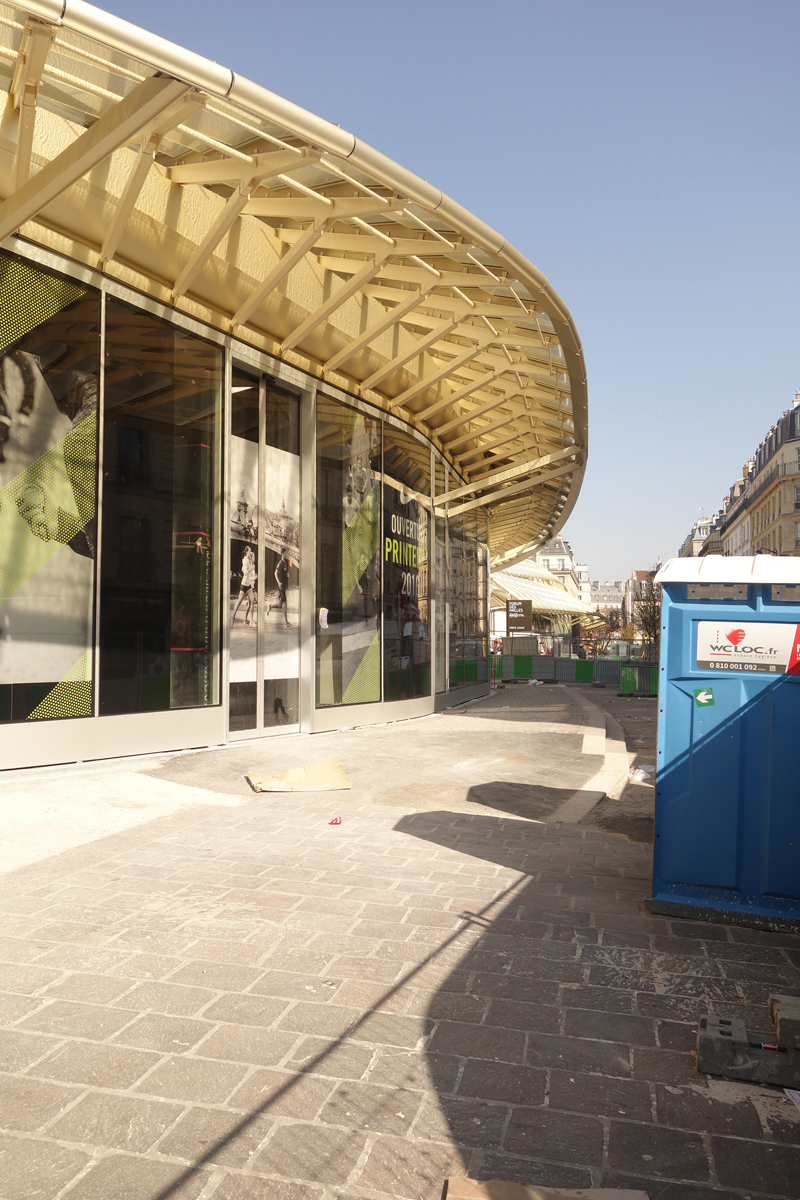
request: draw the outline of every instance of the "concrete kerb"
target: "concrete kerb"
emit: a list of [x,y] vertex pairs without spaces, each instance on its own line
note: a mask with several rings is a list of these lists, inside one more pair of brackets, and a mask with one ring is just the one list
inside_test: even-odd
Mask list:
[[594,703],[575,689],[567,689],[562,685],[556,685],[568,690],[571,697],[582,710],[582,726],[586,727],[583,737],[583,754],[604,754],[603,768],[551,813],[547,820],[551,823],[578,823],[604,798],[619,799],[627,786],[630,767],[633,756],[627,752],[624,733],[615,718],[599,709]]

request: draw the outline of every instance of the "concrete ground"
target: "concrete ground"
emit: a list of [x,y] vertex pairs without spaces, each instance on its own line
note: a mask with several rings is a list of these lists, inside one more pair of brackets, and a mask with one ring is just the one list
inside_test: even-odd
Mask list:
[[[570,688],[509,687],[463,711],[375,729],[270,741],[134,765],[139,798],[152,792],[172,808],[109,833],[86,821],[78,840],[0,878],[0,1199],[55,1200],[436,1200],[449,1173],[573,1187],[639,1187],[658,1200],[800,1198],[800,1113],[779,1090],[708,1079],[696,1072],[692,1053],[697,1017],[705,1011],[745,1017],[753,1028],[765,1027],[767,992],[800,989],[800,938],[648,916],[649,845],[588,820],[568,824],[551,818],[603,770],[596,723]],[[338,757],[353,784],[352,792],[253,796],[243,778],[246,768],[277,771],[332,756]],[[57,806],[60,792],[82,787],[98,802],[123,787],[119,769],[39,780]],[[205,793],[206,803],[175,800],[187,786]],[[0,800],[23,786],[16,778],[0,786]]]

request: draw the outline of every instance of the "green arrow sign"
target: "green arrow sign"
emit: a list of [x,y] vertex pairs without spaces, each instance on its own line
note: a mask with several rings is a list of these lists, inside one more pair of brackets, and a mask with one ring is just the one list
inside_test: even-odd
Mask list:
[[708,688],[694,689],[695,707],[708,707],[715,706],[713,688],[707,687]]

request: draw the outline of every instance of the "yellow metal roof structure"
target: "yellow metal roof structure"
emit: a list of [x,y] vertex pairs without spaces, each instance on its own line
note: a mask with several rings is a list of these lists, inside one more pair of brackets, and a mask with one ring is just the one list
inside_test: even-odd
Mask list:
[[403,418],[433,440],[464,483],[450,488],[447,501],[454,516],[485,505],[489,510],[491,559],[498,567],[524,558],[561,528],[579,493],[587,451],[587,388],[581,344],[569,311],[544,276],[499,234],[431,185],[348,133],[221,66],[79,0],[0,0],[0,87],[9,93],[0,124],[0,241],[13,249],[14,235],[72,258],[378,407]]
[[533,612],[543,616],[568,616],[580,619],[583,628],[590,629],[603,624],[604,618],[589,605],[569,593],[560,580],[549,572],[527,560],[507,569],[491,572],[491,603],[493,607],[504,606],[507,600],[530,600]]

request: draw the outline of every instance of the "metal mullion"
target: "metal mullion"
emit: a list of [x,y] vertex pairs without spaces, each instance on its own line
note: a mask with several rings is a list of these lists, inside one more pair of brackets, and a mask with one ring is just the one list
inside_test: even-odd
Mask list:
[[221,575],[217,589],[220,606],[220,627],[221,637],[218,641],[221,657],[219,673],[219,681],[225,726],[225,740],[230,741],[230,645],[231,641],[230,566],[230,507],[232,400],[232,349],[229,341],[225,348],[223,398],[220,446],[221,470],[219,474],[220,500],[219,504],[221,551],[218,557],[221,564]]
[[384,683],[385,673],[385,639],[384,635],[385,629],[384,559],[383,549],[385,532],[384,527],[384,492],[385,466],[384,459],[385,439],[384,432],[385,422],[382,418],[380,422],[381,450],[381,463],[379,493],[379,517],[380,597],[379,635],[380,661],[380,700],[381,704],[385,703]]
[[105,352],[106,342],[106,294],[104,288],[100,293],[100,321],[97,420],[96,515],[95,546],[95,573],[93,595],[93,625],[92,670],[93,687],[92,714],[94,718],[99,717],[100,663],[100,635],[102,568],[103,495],[104,433]]
[[316,673],[317,669],[316,646],[317,628],[316,563],[316,389],[313,385],[302,392],[300,400],[301,455],[300,486],[301,490],[300,553],[300,613],[299,617],[300,663],[299,695],[300,705],[299,720],[301,732],[313,732],[316,719]]
[[262,373],[259,383],[259,431],[258,454],[258,564],[257,591],[257,670],[256,674],[257,690],[256,733],[264,733],[264,657],[266,641],[265,620],[265,590],[264,583],[265,561],[265,497],[266,481],[265,477],[266,459],[265,449],[266,427],[266,379]]

